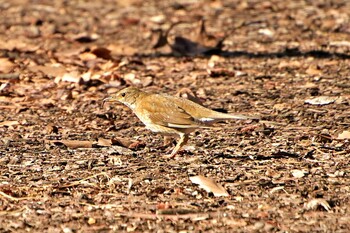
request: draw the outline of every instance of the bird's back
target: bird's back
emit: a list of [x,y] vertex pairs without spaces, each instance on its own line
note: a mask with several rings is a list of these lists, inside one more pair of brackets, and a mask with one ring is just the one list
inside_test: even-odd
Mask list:
[[197,120],[202,121],[208,121],[208,122],[217,120],[234,119],[248,119],[248,117],[241,115],[234,115],[218,112],[205,107],[187,99],[171,96],[166,95],[168,96],[167,97],[170,101],[174,103],[185,111],[190,115]]

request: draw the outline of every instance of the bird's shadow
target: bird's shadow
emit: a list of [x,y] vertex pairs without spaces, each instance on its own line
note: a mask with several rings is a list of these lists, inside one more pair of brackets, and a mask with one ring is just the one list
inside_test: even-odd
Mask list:
[[301,155],[284,151],[279,151],[275,153],[273,153],[270,155],[264,156],[266,155],[258,155],[260,154],[250,156],[244,155],[236,155],[228,154],[224,153],[215,155],[216,156],[211,156],[208,158],[207,159],[211,160],[215,158],[235,159],[242,161],[248,161],[255,160],[260,161],[276,159],[291,158],[300,159],[304,158]]
[[323,50],[318,50],[302,51],[298,48],[291,49],[287,48],[283,51],[277,52],[261,52],[255,53],[244,51],[231,51],[214,49],[202,54],[193,56],[181,55],[176,55],[173,53],[164,53],[158,52],[147,54],[137,54],[138,57],[145,58],[173,57],[186,58],[194,58],[203,57],[201,58],[209,57],[213,55],[216,55],[228,58],[244,57],[251,58],[275,58],[306,57],[312,57],[320,59],[333,58],[350,59],[350,54],[345,53],[331,52]]

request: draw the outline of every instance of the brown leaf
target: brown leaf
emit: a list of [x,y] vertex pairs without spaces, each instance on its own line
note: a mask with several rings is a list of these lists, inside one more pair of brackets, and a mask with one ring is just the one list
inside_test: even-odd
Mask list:
[[134,146],[132,145],[138,142],[136,141],[135,141],[119,137],[118,137],[111,139],[112,145],[116,145],[128,148],[133,148]]
[[196,176],[190,177],[190,179],[192,182],[193,183],[200,185],[198,186],[204,189],[208,192],[212,192],[216,197],[225,196],[229,196],[228,192],[224,189],[224,187],[217,183],[212,179],[205,177],[201,175]]
[[87,141],[71,140],[59,140],[61,141],[56,141],[54,142],[55,144],[58,143],[60,144],[61,143],[68,147],[69,148],[73,149],[80,148],[92,148],[92,143],[91,141]]
[[111,52],[112,51],[108,49],[103,47],[99,47],[95,48],[90,52],[100,58],[102,58],[108,60],[112,59]]

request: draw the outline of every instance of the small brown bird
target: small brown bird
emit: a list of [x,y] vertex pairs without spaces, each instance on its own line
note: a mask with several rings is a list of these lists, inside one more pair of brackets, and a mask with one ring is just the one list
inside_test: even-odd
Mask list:
[[176,135],[180,137],[180,139],[175,147],[167,157],[171,158],[175,157],[178,152],[187,142],[189,138],[189,134],[199,128],[208,128],[215,122],[222,120],[233,119],[256,119],[258,118],[239,115],[233,115],[214,111],[204,107],[187,99],[177,97],[164,94],[155,94],[142,91],[134,87],[128,87],[104,99],[103,102],[119,101],[131,109],[141,121],[145,124],[146,128],[154,132],[163,134],[164,135]]

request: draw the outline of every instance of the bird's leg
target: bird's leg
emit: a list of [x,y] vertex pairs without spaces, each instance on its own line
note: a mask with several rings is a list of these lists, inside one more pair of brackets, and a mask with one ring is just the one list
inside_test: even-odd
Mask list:
[[189,138],[188,134],[181,134],[180,137],[180,139],[173,150],[172,151],[170,155],[166,156],[168,158],[174,158],[178,152],[187,142]]

